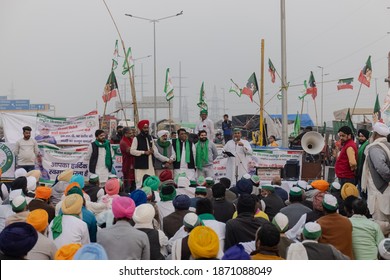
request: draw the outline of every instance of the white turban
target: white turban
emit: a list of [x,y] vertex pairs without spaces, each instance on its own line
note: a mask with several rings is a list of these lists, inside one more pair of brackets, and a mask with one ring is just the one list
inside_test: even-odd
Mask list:
[[373,126],[373,131],[377,133],[382,136],[388,136],[386,135],[390,134],[390,131],[389,127],[385,124],[378,121],[379,122],[376,122]]
[[168,135],[169,133],[169,131],[165,130],[160,130],[160,132],[159,130],[157,134],[158,138],[159,138],[163,136],[164,135]]

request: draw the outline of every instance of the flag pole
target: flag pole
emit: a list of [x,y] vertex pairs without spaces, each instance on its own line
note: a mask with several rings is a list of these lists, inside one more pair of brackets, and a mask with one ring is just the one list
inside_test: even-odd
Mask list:
[[260,77],[260,92],[259,96],[260,102],[260,108],[259,135],[258,144],[259,146],[263,146],[263,141],[264,121],[263,117],[264,105],[264,55],[265,41],[263,38],[261,41],[261,58]]
[[169,105],[169,111],[168,109],[169,113],[169,117],[168,115],[169,119],[169,131],[171,136],[172,128],[172,117],[171,106],[171,102],[170,100],[168,101]]
[[362,83],[360,83],[360,85],[357,97],[355,101],[353,109],[351,115],[351,119],[352,117],[352,116],[354,113],[357,102],[361,91],[362,85]]
[[315,110],[316,119],[317,133],[318,131],[318,115],[316,103],[316,101],[314,98],[314,102]]
[[[102,119],[101,126],[100,124],[100,129],[103,129],[104,128],[104,124],[106,112],[108,100],[106,99],[104,103],[105,103],[104,108]],[[111,84],[111,81],[112,77],[111,72],[109,76],[108,84]],[[112,61],[112,70],[113,68],[114,63]],[[107,99],[107,96],[105,96],[106,97]],[[105,95],[105,91],[104,94]]]
[[[130,71],[133,69],[129,69],[128,73],[129,77],[130,85],[131,90],[133,107],[134,122],[135,126],[139,121],[138,109],[137,104],[135,88],[134,81],[134,72]],[[125,45],[119,30],[110,10],[105,0],[101,0],[103,1],[106,8],[109,13],[114,25],[116,29],[121,42],[122,47],[125,54],[126,54],[126,50]],[[129,61],[126,58],[127,62],[127,65],[130,67]],[[126,120],[126,126],[127,124],[127,118]],[[123,104],[122,106],[121,104],[122,108],[123,110]]]

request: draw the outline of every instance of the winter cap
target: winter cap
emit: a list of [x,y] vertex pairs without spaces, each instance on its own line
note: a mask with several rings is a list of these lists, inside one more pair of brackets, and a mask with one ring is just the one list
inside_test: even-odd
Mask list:
[[337,210],[338,209],[338,205],[337,200],[333,195],[329,194],[325,194],[322,203],[323,207],[328,210],[333,211]]
[[306,223],[303,229],[302,233],[305,238],[311,240],[316,240],[321,237],[322,232],[321,227],[318,223],[314,222],[310,222]]
[[15,211],[13,212],[18,213],[24,211],[26,206],[27,206],[27,202],[25,197],[21,195],[15,197],[10,203],[12,207],[12,211]]
[[284,214],[280,212],[273,217],[272,223],[276,226],[280,233],[283,233],[287,231],[289,227],[289,222],[288,217]]

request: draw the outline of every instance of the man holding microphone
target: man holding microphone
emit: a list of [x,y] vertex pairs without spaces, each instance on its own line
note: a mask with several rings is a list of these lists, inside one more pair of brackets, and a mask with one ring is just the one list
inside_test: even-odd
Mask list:
[[233,139],[228,141],[223,148],[224,152],[228,152],[229,154],[228,160],[226,168],[226,177],[230,179],[232,183],[233,182],[237,182],[244,174],[248,173],[248,164],[250,161],[252,153],[252,149],[248,141],[241,138],[242,137],[241,130],[235,127],[233,135]]

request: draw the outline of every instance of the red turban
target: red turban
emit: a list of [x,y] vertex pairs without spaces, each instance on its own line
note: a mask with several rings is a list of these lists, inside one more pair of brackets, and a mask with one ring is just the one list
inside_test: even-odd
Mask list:
[[143,120],[139,121],[139,122],[137,126],[139,130],[142,130],[145,125],[148,125],[149,127],[149,120]]

